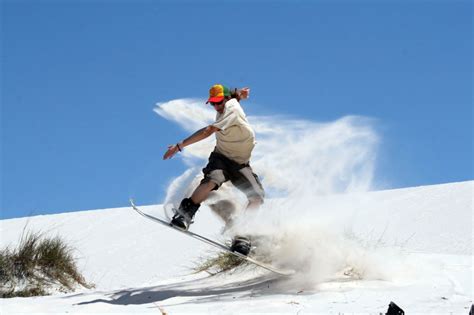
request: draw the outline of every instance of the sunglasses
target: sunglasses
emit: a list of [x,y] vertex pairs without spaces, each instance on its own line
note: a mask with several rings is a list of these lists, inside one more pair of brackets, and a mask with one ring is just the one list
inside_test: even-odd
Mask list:
[[210,102],[210,103],[212,106],[221,105],[223,104],[224,100],[223,100],[219,102]]

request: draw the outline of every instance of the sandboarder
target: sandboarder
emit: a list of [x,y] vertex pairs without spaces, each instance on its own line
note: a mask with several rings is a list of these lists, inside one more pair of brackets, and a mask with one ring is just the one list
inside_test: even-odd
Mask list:
[[[256,209],[263,203],[265,194],[261,182],[251,168],[249,163],[252,151],[255,145],[255,134],[247,119],[239,101],[248,98],[250,89],[246,88],[232,90],[220,84],[216,84],[210,88],[208,102],[217,111],[216,122],[197,131],[188,138],[169,147],[163,158],[165,160],[170,158],[187,146],[202,140],[216,133],[216,147],[210,155],[208,164],[203,170],[204,178],[189,198],[184,198],[172,219],[171,224],[186,231],[192,222],[193,218],[201,203],[207,199],[211,191],[216,190],[225,182],[230,180],[233,185],[246,194],[248,201],[247,209]],[[232,242],[231,249],[245,255],[250,252],[251,246],[249,238],[244,236],[235,236]]]

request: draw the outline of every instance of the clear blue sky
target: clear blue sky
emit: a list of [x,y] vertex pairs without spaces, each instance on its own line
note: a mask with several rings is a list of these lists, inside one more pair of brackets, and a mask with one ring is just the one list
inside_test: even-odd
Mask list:
[[185,169],[179,159],[163,162],[161,158],[167,145],[187,136],[180,128],[153,113],[154,103],[185,97],[206,97],[209,86],[218,82],[233,86],[249,85],[252,89],[252,101],[259,105],[259,114],[292,116],[317,121],[329,121],[351,114],[376,118],[382,140],[376,177],[394,188],[469,180],[473,179],[473,116],[472,79],[473,9],[471,1],[204,1],[40,1],[2,0],[1,5],[1,164],[1,218],[80,210],[125,206],[130,195],[141,195],[140,203],[160,202],[169,181]]

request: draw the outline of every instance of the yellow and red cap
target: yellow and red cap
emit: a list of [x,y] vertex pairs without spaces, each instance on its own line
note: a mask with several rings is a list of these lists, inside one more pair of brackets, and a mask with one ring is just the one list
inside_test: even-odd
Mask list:
[[218,103],[222,101],[226,96],[231,96],[231,94],[230,89],[225,86],[220,84],[216,84],[211,87],[209,91],[209,97],[206,103],[206,104],[210,102],[214,103]]

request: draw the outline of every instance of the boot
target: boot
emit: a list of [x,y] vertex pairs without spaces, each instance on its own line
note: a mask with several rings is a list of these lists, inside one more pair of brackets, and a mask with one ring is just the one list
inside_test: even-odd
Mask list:
[[171,225],[183,230],[188,230],[190,225],[193,223],[193,218],[196,212],[199,208],[201,204],[195,204],[190,197],[183,199],[172,220]]
[[231,250],[239,253],[246,256],[248,255],[251,249],[251,243],[249,239],[245,237],[239,236],[238,236],[234,238],[234,239],[231,246]]

